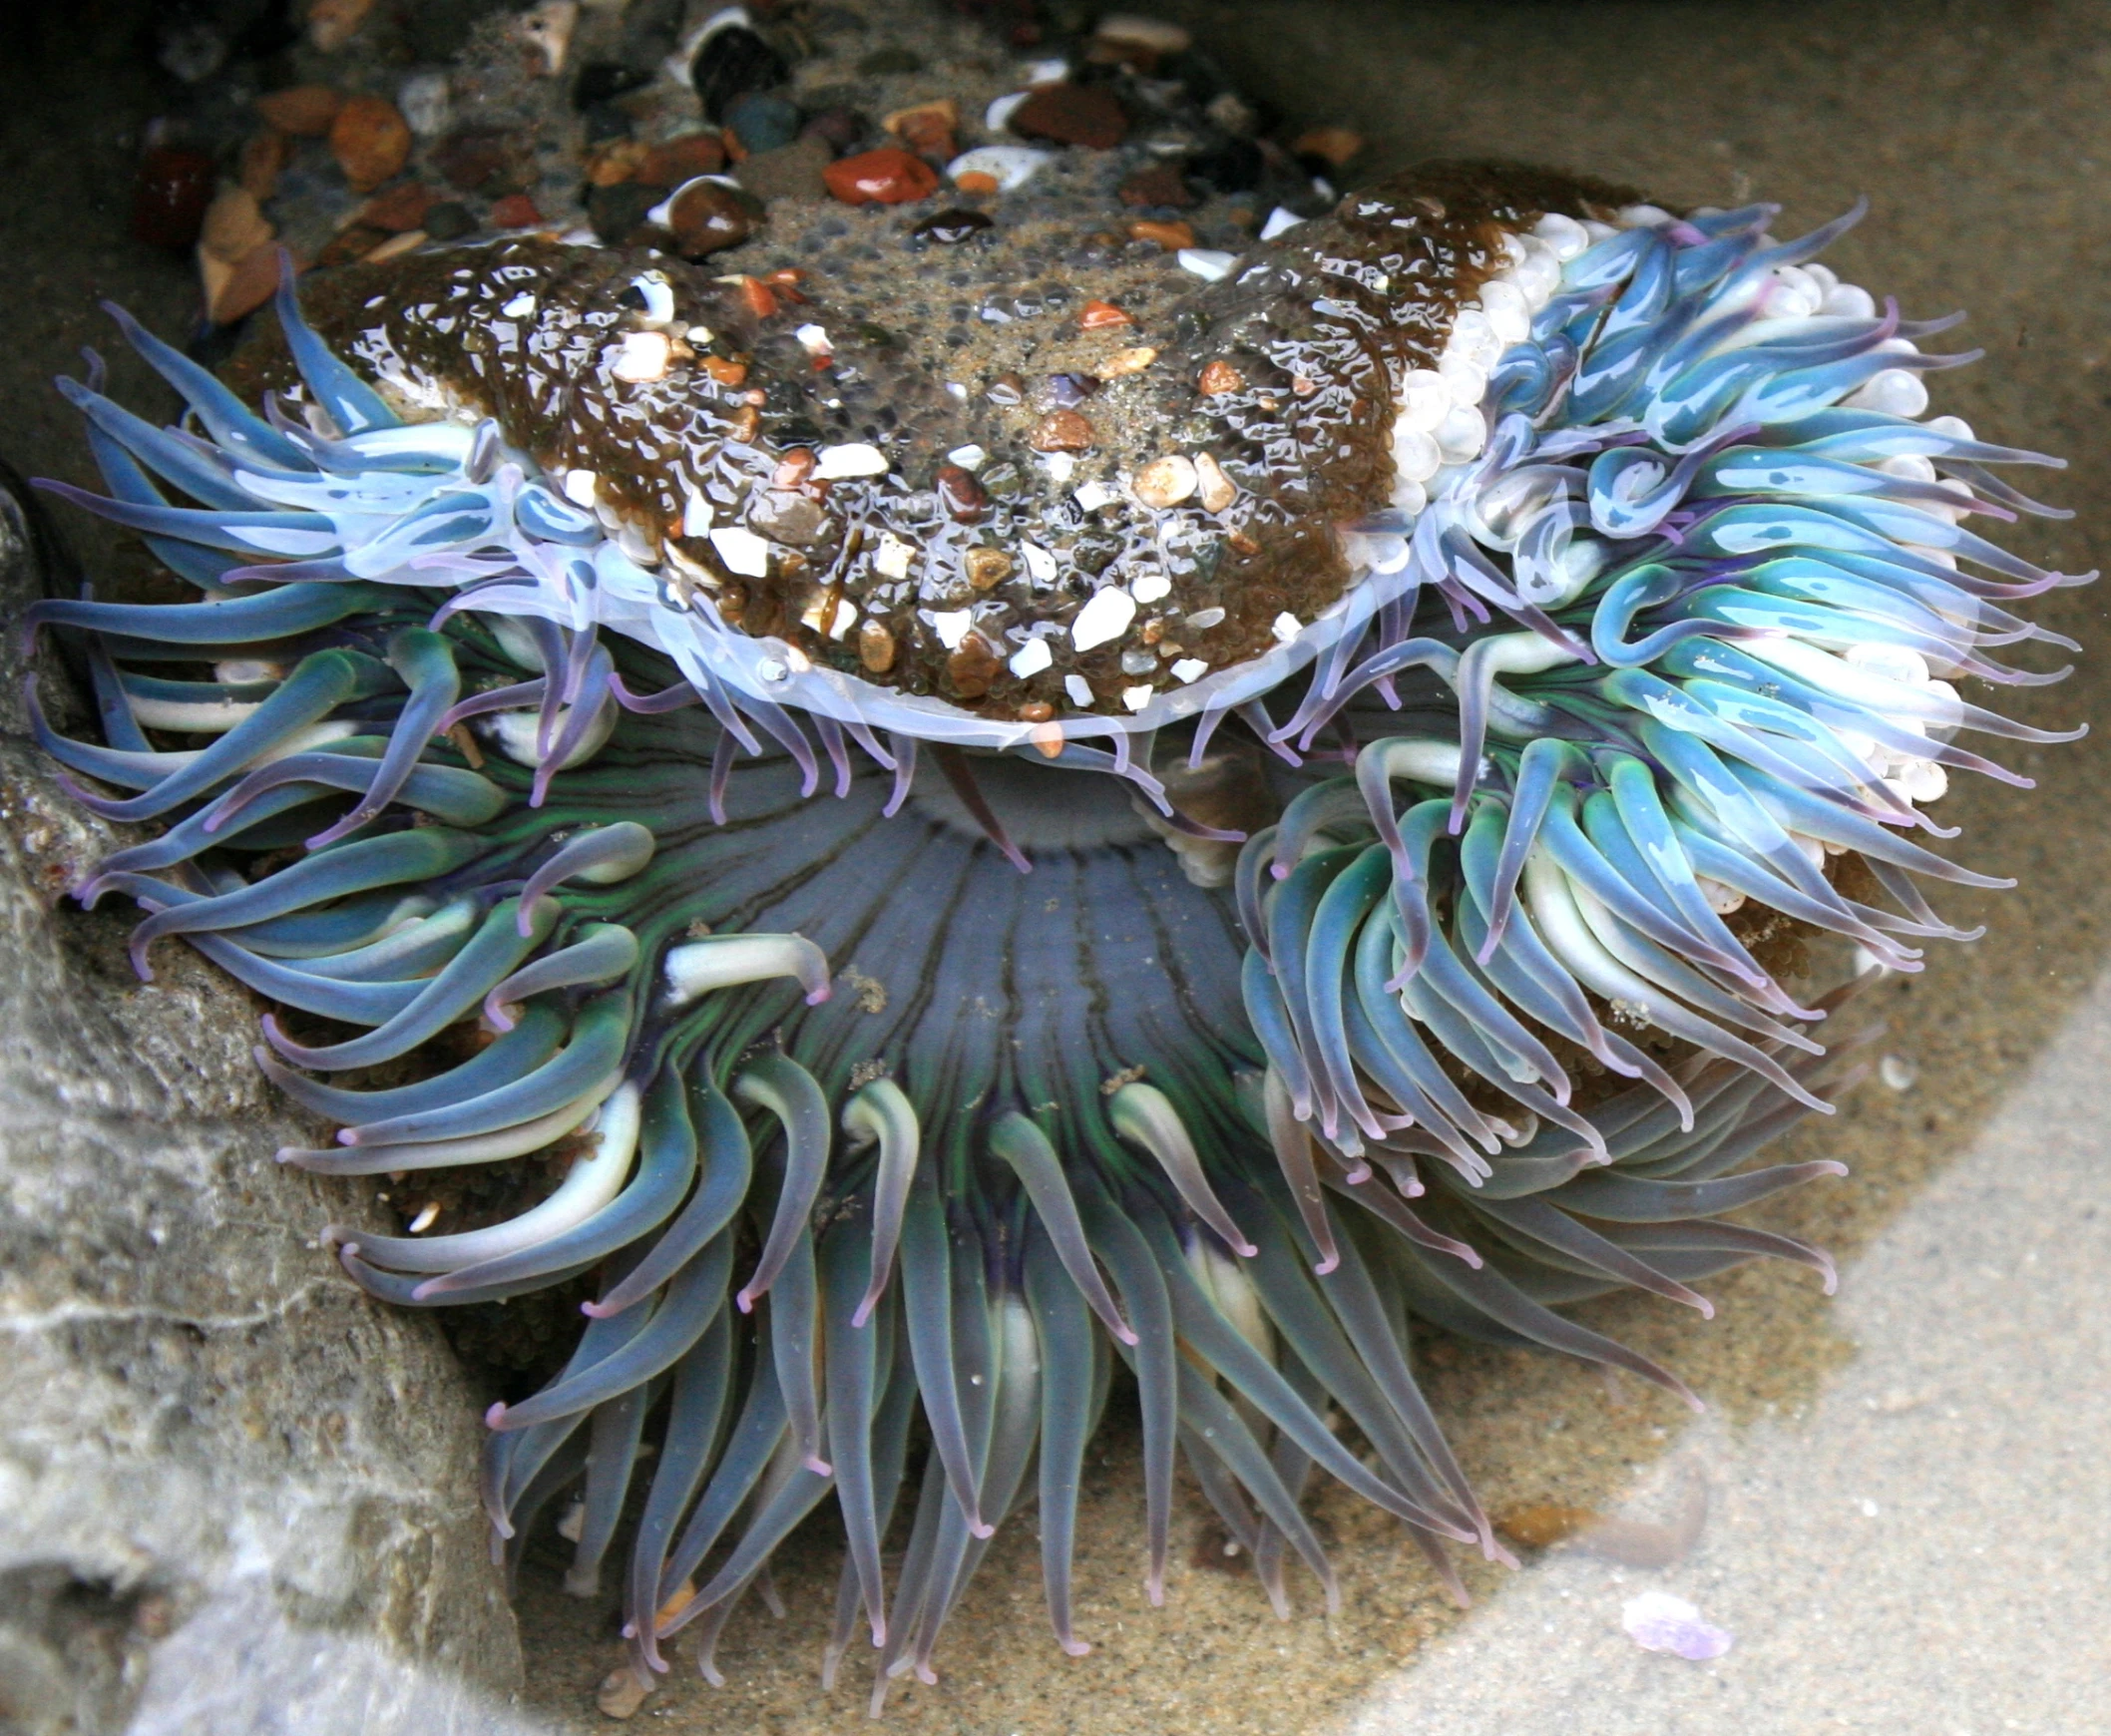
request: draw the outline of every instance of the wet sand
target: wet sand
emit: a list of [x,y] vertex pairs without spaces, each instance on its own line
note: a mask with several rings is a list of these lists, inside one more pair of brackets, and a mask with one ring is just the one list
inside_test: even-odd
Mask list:
[[[1940,812],[1972,867],[2022,880],[2010,893],[1947,892],[1943,912],[1988,933],[1864,997],[1912,1085],[1864,1085],[1832,1122],[1804,1128],[1781,1155],[1840,1157],[1854,1170],[1753,1219],[1825,1240],[1848,1272],[1843,1299],[1828,1303],[1810,1272],[1754,1267],[1712,1284],[1713,1323],[1655,1301],[1599,1304],[1589,1317],[1677,1369],[1710,1403],[1700,1424],[1663,1396],[1546,1360],[1432,1341],[1430,1395],[1493,1514],[1555,1506],[1662,1519],[1690,1474],[1712,1485],[1709,1519],[1689,1559],[1658,1571],[1558,1549],[1520,1574],[1469,1567],[1478,1613],[1461,1619],[1391,1522],[1350,1499],[1322,1494],[1315,1509],[1342,1575],[1344,1611],[1329,1619],[1309,1578],[1280,1624],[1248,1572],[1229,1571],[1199,1497],[1183,1501],[1167,1607],[1144,1604],[1134,1426],[1119,1404],[1090,1465],[1078,1551],[1079,1627],[1094,1653],[1067,1661],[1047,1635],[1031,1524],[1008,1528],[948,1631],[939,1686],[896,1689],[894,1726],[936,1736],[1541,1730],[1893,1729],[2087,1731],[2111,1722],[2086,1696],[2111,1604],[2101,1567],[2102,1401],[2069,1402],[2097,1362],[2111,1253],[2090,1202],[2103,1142],[2087,1124],[2103,1008],[2086,1009],[2043,1075],[2029,1071],[2100,974],[2111,903],[2100,869],[2109,751],[2101,738],[2000,753],[2037,791],[1960,779]],[[1935,381],[1935,402],[1992,437],[2069,455],[2074,468],[2037,490],[2081,514],[2074,524],[2026,524],[2006,539],[2024,555],[2075,572],[2111,559],[2111,12],[2100,6],[1326,5],[1287,0],[1184,9],[1243,86],[1294,116],[1353,126],[1373,142],[1352,181],[1431,155],[1517,155],[1638,183],[1673,204],[1779,200],[1789,234],[1870,197],[1873,215],[1827,258],[1916,316],[1970,309],[1953,341],[1989,351],[1980,365]],[[79,475],[85,460],[45,380],[102,331],[94,296],[118,290],[153,324],[181,325],[189,274],[116,239],[141,87],[118,63],[87,59],[20,92],[0,192],[10,342],[0,350],[7,456],[21,468]],[[787,1618],[743,1608],[719,1648],[729,1685],[713,1691],[684,1663],[638,1716],[647,1729],[789,1735],[867,1727],[855,1653],[833,1697],[815,1679],[839,1556],[822,1527],[796,1540],[778,1577]],[[591,1691],[616,1654],[613,1608],[580,1604],[534,1569],[521,1600],[534,1710],[556,1730],[604,1730]],[[2091,650],[2064,686],[2001,696],[2002,709],[2039,724],[2111,718],[2103,587],[2043,598],[2035,613]],[[1621,1599],[1661,1583],[1737,1630],[1740,1648],[1712,1666],[1642,1654],[1617,1629]]]

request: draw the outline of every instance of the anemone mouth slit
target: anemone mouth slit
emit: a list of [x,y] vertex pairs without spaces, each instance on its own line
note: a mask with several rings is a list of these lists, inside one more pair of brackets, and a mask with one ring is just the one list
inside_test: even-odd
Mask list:
[[[548,1384],[493,1409],[483,1499],[509,1560],[549,1504],[581,1489],[572,1588],[592,1590],[635,1483],[644,1501],[625,1571],[627,1632],[641,1674],[683,1625],[715,1637],[792,1529],[832,1501],[848,1541],[828,1674],[864,1625],[876,1644],[875,1706],[903,1674],[931,1681],[938,1634],[1003,1519],[1038,1505],[1051,1626],[1075,1657],[1069,1554],[1083,1454],[1118,1369],[1137,1391],[1147,1500],[1146,1585],[1160,1598],[1177,1455],[1283,1606],[1290,1553],[1339,1593],[1299,1500],[1318,1469],[1391,1513],[1452,1585],[1451,1544],[1506,1559],[1415,1381],[1411,1320],[1625,1368],[1697,1404],[1677,1376],[1560,1311],[1620,1287],[1710,1313],[1709,1277],[1762,1255],[1833,1273],[1822,1251],[1726,1216],[1840,1167],[1749,1161],[1854,1084],[1809,949],[1837,940],[1869,967],[1909,972],[1947,927],[1917,882],[1993,885],[1916,841],[1953,771],[2008,775],[1957,737],[2060,740],[1967,701],[1955,683],[2053,680],[1987,653],[2046,640],[2014,606],[2062,583],[1980,534],[2039,507],[1988,467],[2054,463],[1927,412],[1928,336],[1816,259],[1847,220],[1779,242],[1768,207],[1671,215],[1597,183],[1454,164],[1400,177],[1254,252],[1196,298],[1164,376],[1106,387],[1107,464],[1061,466],[999,507],[938,470],[968,446],[1002,452],[1009,424],[894,371],[899,438],[866,425],[872,394],[827,405],[743,288],[631,258],[526,241],[413,255],[378,321],[361,274],[323,285],[315,330],[282,289],[283,358],[250,358],[266,413],[122,318],[125,335],[187,397],[196,429],[158,430],[73,382],[109,493],[55,492],[136,532],[200,598],[177,606],[47,598],[24,623],[80,651],[102,740],[31,726],[93,811],[162,829],[100,862],[78,892],[139,903],[134,958],[179,937],[274,1004],[258,1064],[340,1134],[282,1159],[320,1173],[394,1176],[406,1233],[342,1242],[333,1257],[373,1295],[403,1307],[560,1306],[586,1322]],[[462,287],[468,327],[414,311],[437,285]],[[506,367],[526,327],[570,373]],[[1085,571],[1090,513],[1115,554]]]

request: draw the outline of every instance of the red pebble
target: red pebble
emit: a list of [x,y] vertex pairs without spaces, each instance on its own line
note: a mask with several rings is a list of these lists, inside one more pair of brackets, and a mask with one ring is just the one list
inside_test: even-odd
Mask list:
[[157,147],[143,156],[135,182],[131,226],[134,237],[147,244],[181,251],[193,247],[199,239],[206,212],[213,198],[217,179],[213,160],[202,152],[172,147]]
[[513,194],[494,201],[491,211],[492,227],[503,229],[530,227],[544,220],[532,198],[524,194]]
[[928,197],[938,189],[939,175],[928,165],[902,149],[885,147],[837,161],[823,169],[823,179],[832,196],[845,204],[858,205],[869,203],[895,204],[908,203]]

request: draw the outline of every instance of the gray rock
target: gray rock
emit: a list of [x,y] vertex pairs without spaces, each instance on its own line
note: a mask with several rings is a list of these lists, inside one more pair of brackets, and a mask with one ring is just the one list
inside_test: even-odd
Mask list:
[[[376,1209],[345,1186],[277,1167],[273,1150],[315,1137],[271,1091],[249,1059],[257,1011],[245,993],[178,945],[156,949],[154,983],[137,983],[123,953],[130,905],[85,914],[62,896],[79,871],[127,839],[70,803],[27,736],[13,622],[40,587],[38,554],[17,503],[0,492],[0,1360],[9,1401],[0,1413],[0,1727],[25,1732],[155,1731],[497,1730],[522,1671],[518,1638],[475,1498],[476,1398],[429,1317],[382,1309],[361,1295],[314,1239],[325,1221],[362,1221]],[[67,685],[51,658],[42,691],[63,719]]]

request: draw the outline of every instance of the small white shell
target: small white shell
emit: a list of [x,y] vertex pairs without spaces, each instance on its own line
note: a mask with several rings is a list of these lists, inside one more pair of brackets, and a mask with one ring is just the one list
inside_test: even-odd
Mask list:
[[986,176],[995,182],[1000,192],[1010,192],[1025,184],[1052,160],[1052,154],[1023,146],[989,145],[970,150],[947,164],[946,176],[957,184],[964,175]]

